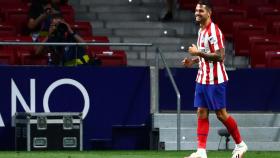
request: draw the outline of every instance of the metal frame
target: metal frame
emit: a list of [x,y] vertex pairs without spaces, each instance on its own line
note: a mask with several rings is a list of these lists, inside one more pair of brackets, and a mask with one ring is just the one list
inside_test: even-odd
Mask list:
[[157,83],[157,86],[155,95],[156,95],[155,97],[157,101],[155,106],[156,106],[157,110],[156,108],[157,113],[159,110],[159,105],[158,107],[159,101],[159,94],[158,90],[159,90],[158,86],[159,76],[159,58],[160,56],[162,60],[164,65],[167,70],[168,75],[174,90],[176,94],[177,100],[177,150],[181,150],[181,95],[179,91],[176,83],[169,67],[164,56],[159,48],[157,48],[156,53],[156,66],[155,75]]

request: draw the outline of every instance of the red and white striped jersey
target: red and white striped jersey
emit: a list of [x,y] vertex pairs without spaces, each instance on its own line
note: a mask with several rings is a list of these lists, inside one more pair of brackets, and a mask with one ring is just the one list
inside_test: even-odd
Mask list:
[[[196,80],[197,84],[198,83],[210,85],[222,83],[228,80],[228,77],[225,68],[224,63],[222,62],[205,61],[205,59],[200,57],[199,58],[199,68]],[[220,29],[211,21],[206,27],[204,30],[200,29],[198,33],[198,37],[197,44],[198,50],[205,53],[213,53],[217,50],[224,48],[224,37]]]

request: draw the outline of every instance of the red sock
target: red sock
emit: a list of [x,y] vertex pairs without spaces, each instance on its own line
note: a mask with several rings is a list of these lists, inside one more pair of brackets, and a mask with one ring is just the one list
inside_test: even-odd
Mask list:
[[209,122],[208,118],[204,119],[202,119],[198,118],[197,134],[198,144],[198,148],[201,148],[206,149],[207,137],[208,137],[209,127]]
[[234,140],[236,144],[240,144],[242,141],[242,140],[237,124],[233,117],[229,116],[227,120],[224,122],[223,123],[226,127],[229,133],[230,133]]

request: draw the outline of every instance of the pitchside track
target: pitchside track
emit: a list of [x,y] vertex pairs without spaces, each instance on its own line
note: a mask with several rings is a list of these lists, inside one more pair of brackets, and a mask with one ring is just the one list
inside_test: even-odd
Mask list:
[[[5,151],[1,151],[0,154],[0,158],[182,158],[187,155],[188,155],[193,151],[182,151],[178,152],[174,151],[91,151],[75,152],[71,151],[67,152],[62,152],[58,151],[52,152],[25,152]],[[266,152],[260,151],[262,152],[247,152],[245,157],[243,158],[280,158],[280,151],[276,152]],[[208,158],[231,158],[231,151],[209,151],[208,154]]]

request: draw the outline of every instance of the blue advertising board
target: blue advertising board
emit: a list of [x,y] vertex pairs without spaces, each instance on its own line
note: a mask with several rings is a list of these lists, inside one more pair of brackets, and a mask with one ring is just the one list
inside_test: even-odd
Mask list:
[[12,118],[15,112],[83,112],[84,124],[84,149],[90,149],[91,147],[89,140],[95,138],[111,138],[112,125],[146,124],[149,120],[150,108],[150,79],[149,68],[107,68],[85,67],[0,67],[0,85],[1,89],[0,98],[0,149],[14,149],[14,129],[12,126]]

